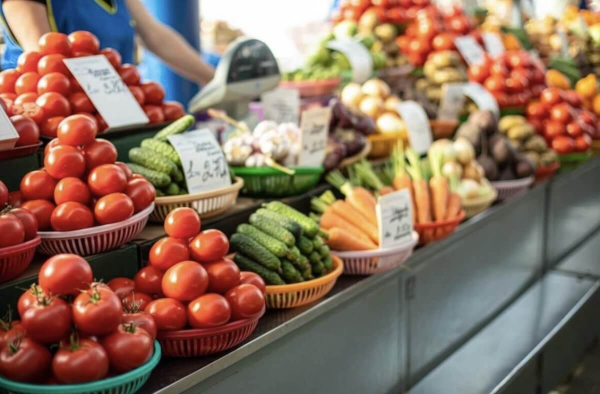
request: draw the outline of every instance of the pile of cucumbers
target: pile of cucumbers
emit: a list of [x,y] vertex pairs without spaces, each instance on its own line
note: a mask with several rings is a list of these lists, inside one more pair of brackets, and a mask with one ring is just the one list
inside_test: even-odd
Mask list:
[[297,283],[320,277],[330,272],[333,268],[333,261],[331,257],[329,248],[326,244],[317,222],[291,207],[279,201],[273,201],[266,204],[250,216],[249,223],[239,225],[235,234],[230,237],[230,243],[232,250],[236,252],[234,261],[242,271],[251,271],[261,276],[267,285],[280,285]]
[[180,158],[176,151],[168,141],[168,136],[182,133],[186,131],[195,124],[195,118],[191,115],[185,115],[161,130],[151,138],[146,139],[141,142],[141,146],[130,149],[129,154],[129,159],[131,162],[127,164],[133,173],[142,175],[155,186],[157,197],[168,195],[168,196],[188,194],[187,188]]

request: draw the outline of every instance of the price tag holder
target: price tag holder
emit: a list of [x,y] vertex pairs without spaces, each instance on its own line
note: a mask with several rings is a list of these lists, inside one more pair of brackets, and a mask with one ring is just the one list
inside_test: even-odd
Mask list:
[[417,102],[408,100],[401,103],[396,107],[406,126],[408,133],[411,147],[419,154],[423,154],[427,152],[432,143],[432,133],[427,115],[422,107]]
[[568,38],[565,31],[561,28],[557,28],[557,33],[560,39],[560,43],[561,45],[560,49],[561,53],[561,56],[566,57],[570,56],[569,55],[569,45]]
[[214,190],[226,187],[231,185],[231,179],[228,166],[221,148],[211,131],[207,129],[202,129],[180,134],[168,136],[168,140],[180,156],[189,193],[192,194]]
[[462,36],[460,37],[456,37],[454,40],[455,45],[463,57],[469,65],[480,64],[485,61],[485,53],[483,49],[479,44],[473,37],[469,36]]
[[483,33],[482,37],[487,51],[492,57],[496,57],[505,53],[505,48],[501,38],[499,34],[495,33]]
[[115,129],[136,125],[147,124],[149,119],[119,75],[112,66],[105,56],[98,55],[78,58],[64,59],[64,62],[110,128]]
[[293,123],[297,125],[299,120],[300,104],[300,96],[298,90],[289,88],[277,88],[271,91],[263,93],[261,97],[265,119],[274,121],[279,124],[289,122]]
[[371,77],[373,73],[373,61],[371,55],[364,45],[357,41],[349,38],[350,39],[340,39],[331,41],[327,44],[327,48],[335,50],[345,55],[349,62],[352,68],[354,82],[363,83]]
[[300,126],[302,131],[300,143],[302,148],[299,157],[298,166],[314,167],[318,167],[322,166],[325,158],[328,139],[328,132],[331,115],[331,107],[320,107],[306,110],[302,112]]
[[437,119],[440,120],[454,120],[458,119],[465,102],[465,96],[463,90],[466,84],[462,83],[447,83],[442,86],[442,94]]
[[0,151],[8,150],[14,148],[16,143],[19,138],[19,135],[15,128],[10,119],[1,106],[0,108]]
[[495,98],[481,85],[476,83],[467,83],[463,90],[464,94],[472,100],[477,106],[481,110],[488,110],[494,113],[497,119],[499,119],[500,113],[499,107],[497,102]]
[[376,208],[379,230],[380,244],[381,248],[389,248],[412,239],[413,228],[412,217],[412,208],[411,197],[408,189],[403,189],[386,195],[380,196]]

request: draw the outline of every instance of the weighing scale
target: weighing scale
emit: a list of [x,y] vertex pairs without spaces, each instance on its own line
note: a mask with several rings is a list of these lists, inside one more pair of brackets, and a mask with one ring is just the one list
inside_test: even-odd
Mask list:
[[235,119],[241,119],[248,114],[248,107],[250,102],[262,93],[274,89],[280,82],[280,73],[275,57],[265,43],[256,39],[248,38],[240,38],[231,43],[217,66],[214,78],[197,94],[189,102],[188,107],[189,113],[196,113],[212,108],[225,110],[229,116]]

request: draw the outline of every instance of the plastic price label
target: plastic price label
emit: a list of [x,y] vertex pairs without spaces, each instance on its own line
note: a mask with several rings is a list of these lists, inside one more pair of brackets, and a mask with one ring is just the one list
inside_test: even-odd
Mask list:
[[472,100],[477,106],[481,110],[488,110],[494,113],[497,119],[499,119],[500,112],[498,104],[496,100],[482,85],[476,83],[467,83],[463,90],[464,94]]
[[330,41],[327,45],[328,48],[339,52],[346,56],[352,68],[354,82],[362,83],[369,79],[373,72],[373,61],[370,53],[361,43],[353,39],[347,38],[349,39],[341,39]]
[[465,101],[465,96],[463,90],[466,84],[462,83],[447,83],[442,86],[442,94],[437,119],[440,120],[456,120],[459,116]]
[[408,133],[411,147],[419,154],[423,154],[427,152],[432,143],[432,134],[428,118],[423,108],[417,102],[408,100],[401,103],[396,107],[406,126]]
[[313,108],[302,112],[300,126],[302,131],[301,138],[301,150],[298,163],[299,166],[316,167],[321,167],[325,158],[328,139],[328,132],[331,115],[331,108],[327,107]]
[[271,91],[263,93],[261,97],[265,119],[274,121],[279,124],[289,122],[293,123],[297,125],[299,120],[300,104],[300,96],[298,90],[289,88],[277,88]]
[[379,229],[380,245],[381,248],[389,248],[412,239],[413,228],[412,217],[412,206],[411,197],[408,189],[403,189],[386,195],[380,196],[376,209]]
[[0,109],[0,151],[8,150],[13,148],[19,138],[19,135],[15,128],[10,119],[1,106]]
[[231,185],[231,179],[228,166],[221,148],[211,131],[206,129],[202,129],[180,134],[168,136],[168,140],[180,156],[187,185],[189,194],[199,193],[222,188]]
[[569,56],[569,45],[568,38],[564,29],[558,27],[557,32],[558,35],[560,39],[561,48],[560,46],[561,54],[564,58]]
[[505,53],[505,48],[501,38],[499,34],[495,33],[483,33],[482,37],[487,51],[492,57],[496,57],[504,53]]
[[115,129],[136,125],[147,124],[149,119],[119,75],[104,55],[66,59],[64,62],[110,128]]
[[463,36],[457,37],[454,40],[455,45],[463,57],[469,65],[480,64],[485,61],[485,53],[483,49],[473,37],[469,36]]

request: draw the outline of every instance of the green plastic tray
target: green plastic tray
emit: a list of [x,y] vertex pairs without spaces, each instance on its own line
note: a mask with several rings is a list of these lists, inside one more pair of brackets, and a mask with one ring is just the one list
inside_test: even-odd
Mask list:
[[252,197],[286,197],[301,194],[316,186],[319,181],[324,170],[322,167],[314,168],[304,168],[306,167],[295,168],[295,175],[288,175],[277,170],[267,167],[232,167],[233,175],[243,178],[245,184],[240,194]]
[[137,392],[147,381],[152,371],[158,363],[161,357],[161,349],[158,341],[154,341],[154,353],[150,360],[139,368],[117,376],[89,383],[72,385],[45,385],[21,383],[5,379],[0,376],[0,393],[40,394],[131,394]]

